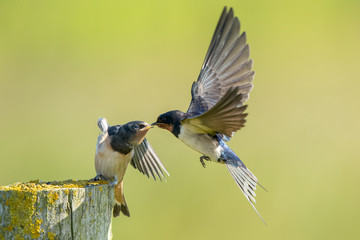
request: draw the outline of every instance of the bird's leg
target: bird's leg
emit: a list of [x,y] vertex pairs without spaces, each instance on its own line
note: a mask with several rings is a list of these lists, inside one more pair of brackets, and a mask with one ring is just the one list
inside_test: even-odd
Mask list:
[[105,180],[109,180],[107,179],[103,176],[100,174],[98,174],[93,178],[88,181],[94,181]]
[[225,164],[226,163],[226,159],[220,157],[218,160],[219,163]]
[[206,168],[206,164],[205,164],[204,160],[209,161],[210,161],[210,158],[207,156],[204,155],[200,157],[200,161],[203,167]]
[[111,184],[115,185],[118,184],[118,180],[116,174],[111,182]]
[[97,175],[93,178],[88,181],[95,181],[104,180],[110,182],[110,184],[114,185],[118,184],[118,180],[116,174],[113,178],[109,179],[105,178],[103,175],[99,174]]

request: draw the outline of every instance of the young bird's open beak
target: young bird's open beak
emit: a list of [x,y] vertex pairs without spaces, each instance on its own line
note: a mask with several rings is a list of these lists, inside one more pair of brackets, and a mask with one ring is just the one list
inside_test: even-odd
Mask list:
[[142,123],[143,127],[139,129],[137,133],[136,134],[135,133],[134,140],[137,145],[141,144],[141,143],[145,137],[147,133],[150,129],[151,128],[152,128],[148,123],[144,122]]
[[147,131],[151,128],[153,127],[150,125],[147,126],[142,128],[138,131]]

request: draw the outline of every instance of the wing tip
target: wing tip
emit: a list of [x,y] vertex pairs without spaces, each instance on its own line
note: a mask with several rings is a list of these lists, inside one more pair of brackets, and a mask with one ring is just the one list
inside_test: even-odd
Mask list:
[[97,120],[97,124],[99,128],[103,133],[106,132],[107,132],[109,126],[107,122],[106,118],[99,117]]

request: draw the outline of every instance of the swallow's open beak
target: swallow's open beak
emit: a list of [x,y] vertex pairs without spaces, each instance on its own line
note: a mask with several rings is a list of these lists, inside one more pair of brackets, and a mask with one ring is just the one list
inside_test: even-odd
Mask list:
[[142,125],[139,126],[141,127],[135,135],[133,140],[137,145],[141,143],[145,137],[147,133],[152,127],[145,122],[144,121]]
[[144,127],[139,130],[140,131],[146,131],[147,129],[147,131],[151,128],[153,127],[150,125],[148,125]]

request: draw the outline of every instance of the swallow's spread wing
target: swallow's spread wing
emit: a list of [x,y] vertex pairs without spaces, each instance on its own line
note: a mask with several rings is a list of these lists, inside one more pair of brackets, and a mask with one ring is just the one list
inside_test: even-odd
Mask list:
[[[239,37],[240,27],[240,23],[237,17],[234,17],[232,8],[228,11],[224,8],[212,39],[197,81],[193,83],[191,91],[192,99],[189,107],[187,111],[188,115],[192,117],[198,116],[204,113],[219,103],[230,89],[236,87],[237,91],[236,95],[241,95],[232,100],[231,106],[241,107],[247,99],[252,88],[252,81],[254,77],[254,73],[252,70],[252,61],[249,57],[249,47],[246,41],[246,35],[244,31]],[[228,134],[231,130],[231,128],[221,132],[230,137]],[[245,116],[237,114],[241,117],[237,121],[243,122]],[[232,114],[228,121],[235,121]],[[228,103],[228,99],[223,101]],[[238,131],[241,128],[236,127]]]
[[245,119],[247,114],[243,112],[247,109],[247,105],[239,107],[238,105],[242,98],[242,94],[238,94],[238,87],[230,88],[220,100],[210,109],[206,112],[198,116],[185,118],[182,122],[184,124],[188,124],[188,126],[194,126],[193,131],[201,133],[207,133],[213,135],[218,133],[226,135],[228,137],[232,137],[232,133],[235,132],[243,127],[246,121]]
[[158,176],[160,180],[164,179],[165,181],[165,177],[163,173],[164,171],[169,177],[169,173],[168,173],[158,157],[150,144],[145,137],[144,139],[141,144],[140,144],[134,148],[134,153],[133,157],[131,161],[131,165],[142,173],[147,175],[149,178],[151,174],[155,181],[156,179],[156,175]]

